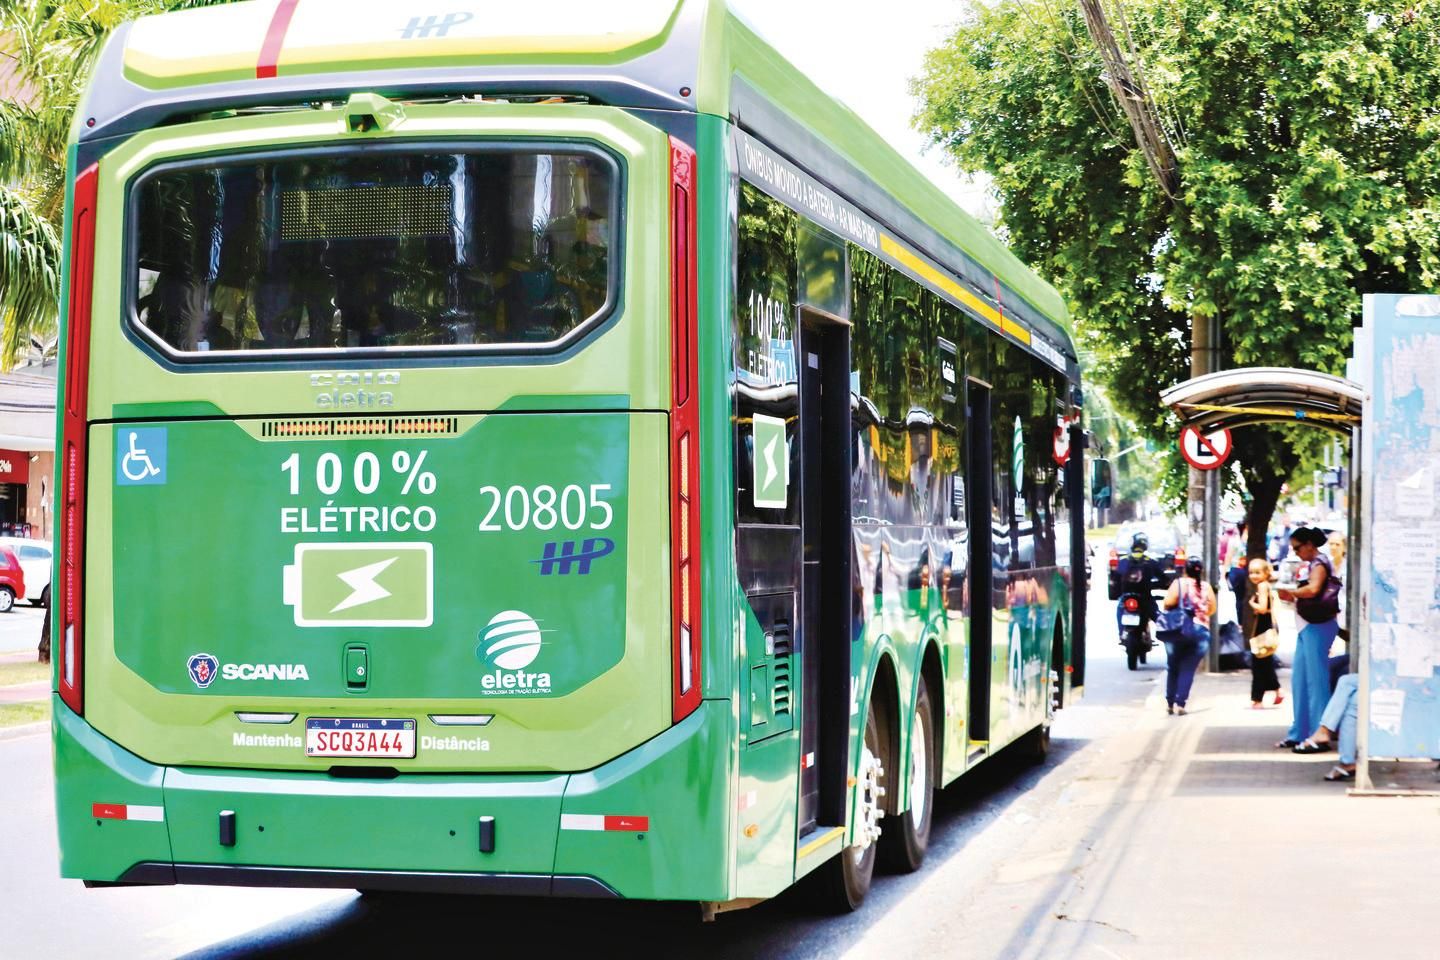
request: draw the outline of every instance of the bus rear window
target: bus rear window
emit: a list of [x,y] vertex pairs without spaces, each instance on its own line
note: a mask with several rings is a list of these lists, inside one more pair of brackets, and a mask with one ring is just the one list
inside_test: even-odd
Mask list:
[[602,318],[615,298],[617,256],[612,250],[617,214],[617,166],[602,152],[570,148],[553,152],[513,149],[458,152],[377,150],[261,158],[162,168],[141,179],[132,204],[135,259],[132,291],[135,322],[170,353],[207,356],[275,351],[362,351],[378,349],[520,350],[559,347]]

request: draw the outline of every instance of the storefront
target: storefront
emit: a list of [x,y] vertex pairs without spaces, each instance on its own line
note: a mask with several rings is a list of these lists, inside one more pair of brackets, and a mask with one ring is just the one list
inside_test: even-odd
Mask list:
[[52,366],[46,366],[43,373],[17,372],[0,375],[0,536],[26,536],[48,541],[53,539],[54,525],[53,504],[55,397],[56,384]]

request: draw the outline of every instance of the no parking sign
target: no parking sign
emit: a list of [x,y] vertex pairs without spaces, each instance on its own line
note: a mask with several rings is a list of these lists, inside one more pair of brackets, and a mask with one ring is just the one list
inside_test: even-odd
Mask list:
[[1222,430],[1203,435],[1197,428],[1187,427],[1182,430],[1180,441],[1180,451],[1190,465],[1201,470],[1213,470],[1223,466],[1233,451],[1233,440],[1229,430]]

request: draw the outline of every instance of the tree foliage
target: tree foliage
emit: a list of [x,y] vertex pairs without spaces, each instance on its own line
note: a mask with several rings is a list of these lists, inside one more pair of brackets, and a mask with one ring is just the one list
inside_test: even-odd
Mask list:
[[210,5],[217,0],[0,0],[0,54],[13,62],[17,100],[0,103],[0,369],[12,368],[32,334],[44,338],[56,332],[61,257],[60,242],[66,188],[65,159],[68,133],[76,106],[106,37],[123,22],[167,10]]
[[[1158,441],[1174,444],[1175,425],[1158,403],[1158,391],[1187,377],[1190,323],[1219,316],[1224,365],[1299,366],[1342,374],[1364,293],[1434,289],[1440,269],[1440,2],[1430,0],[1130,0],[1123,19],[1180,164],[1181,195],[1171,204],[1156,186],[1103,78],[1100,61],[1078,11],[1046,0],[1004,0],[992,6],[976,5],[947,41],[930,53],[914,88],[920,104],[915,123],[964,170],[988,172],[1003,202],[1002,227],[1018,255],[1051,277],[1074,309],[1082,343],[1114,400]],[[1312,441],[1293,429],[1242,430],[1236,454],[1252,494],[1261,486],[1279,487]]]

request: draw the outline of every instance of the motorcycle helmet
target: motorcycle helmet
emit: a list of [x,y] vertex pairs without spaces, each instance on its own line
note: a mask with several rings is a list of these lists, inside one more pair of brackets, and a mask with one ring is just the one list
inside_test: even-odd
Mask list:
[[1140,554],[1147,552],[1149,548],[1148,536],[1143,532],[1138,532],[1133,536],[1131,546],[1131,553]]
[[1203,560],[1199,557],[1191,557],[1186,560],[1185,567],[1185,571],[1188,576],[1199,580],[1203,574]]

